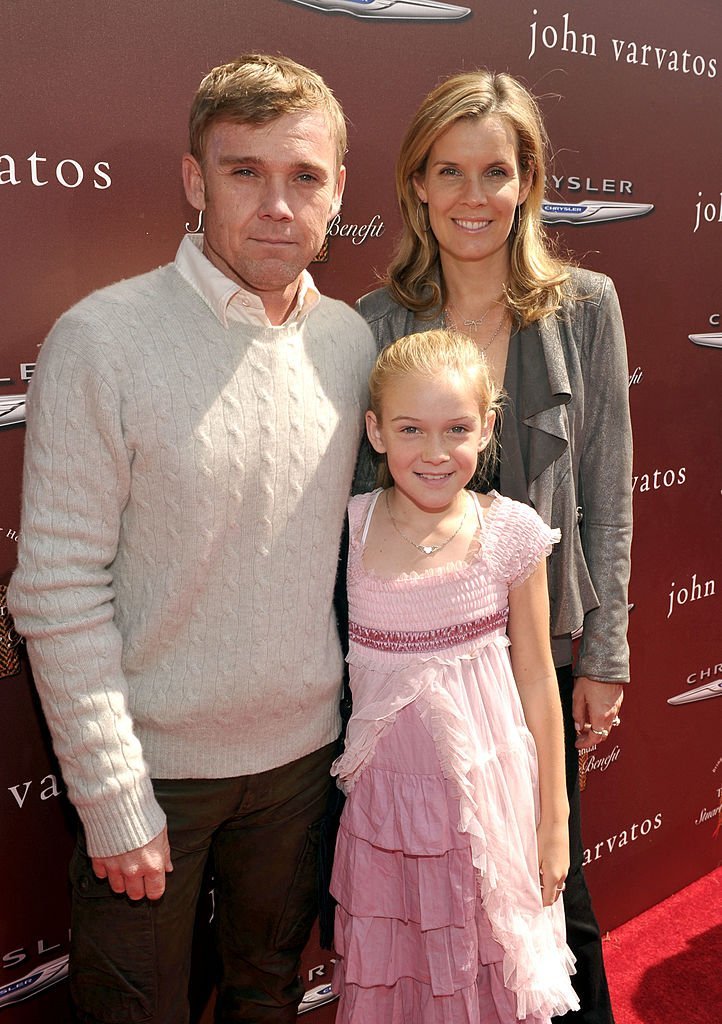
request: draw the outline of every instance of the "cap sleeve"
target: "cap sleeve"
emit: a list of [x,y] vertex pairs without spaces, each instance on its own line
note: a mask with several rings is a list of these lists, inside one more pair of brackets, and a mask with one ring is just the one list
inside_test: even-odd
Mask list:
[[349,500],[348,507],[348,511],[351,543],[354,547],[360,543],[362,534],[369,514],[373,503],[374,505],[380,488],[375,491],[356,495]]
[[559,529],[551,529],[533,509],[519,502],[503,498],[503,506],[497,519],[498,530],[494,539],[492,564],[501,579],[505,582],[509,589],[513,589],[525,582],[538,566],[540,562],[550,554],[554,545],[559,542],[561,535]]

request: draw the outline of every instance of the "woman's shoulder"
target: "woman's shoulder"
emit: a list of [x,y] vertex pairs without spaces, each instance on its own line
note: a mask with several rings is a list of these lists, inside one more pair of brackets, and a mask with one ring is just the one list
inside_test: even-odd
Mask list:
[[589,303],[593,305],[601,305],[605,295],[614,290],[612,279],[603,273],[579,267],[571,267],[566,289],[567,297],[567,302],[570,306],[580,302]]
[[378,342],[380,348],[413,331],[414,313],[410,310],[396,301],[387,287],[381,287],[365,295],[357,301],[355,308],[367,322]]
[[393,299],[389,290],[385,285],[367,293],[357,300],[355,307],[368,323],[374,322],[395,313],[407,313],[405,309]]

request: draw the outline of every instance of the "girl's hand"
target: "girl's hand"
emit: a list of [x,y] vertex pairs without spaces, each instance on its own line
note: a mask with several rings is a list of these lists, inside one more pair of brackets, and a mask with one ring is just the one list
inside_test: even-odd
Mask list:
[[544,906],[551,906],[562,893],[569,866],[569,854],[568,823],[564,821],[548,825],[541,821],[537,831],[540,881]]

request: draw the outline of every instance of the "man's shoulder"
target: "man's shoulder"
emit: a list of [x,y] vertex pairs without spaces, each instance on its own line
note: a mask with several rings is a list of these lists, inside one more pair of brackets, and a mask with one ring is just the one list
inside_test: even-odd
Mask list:
[[168,331],[174,315],[185,324],[201,304],[197,303],[172,262],[153,270],[100,288],[79,301],[59,317],[42,346],[43,360],[71,352],[85,361],[101,366],[108,362],[115,365],[134,358],[139,344],[147,349],[153,347],[153,337],[162,338]]
[[173,262],[152,270],[105,286],[91,293],[73,306],[61,317],[61,321],[69,319],[73,320],[92,319],[97,316],[107,315],[113,309],[130,311],[137,308],[145,308],[158,302],[167,303],[169,294],[178,283],[179,278]]
[[[342,328],[346,334],[351,333],[358,338],[372,338],[366,321],[350,306],[344,301],[321,295],[318,306],[319,320],[323,319],[326,324],[331,323],[336,327]],[[313,323],[313,314],[308,322]]]
[[336,318],[353,325],[360,326],[364,324],[363,318],[349,305],[345,301],[321,294],[318,307],[327,318]]

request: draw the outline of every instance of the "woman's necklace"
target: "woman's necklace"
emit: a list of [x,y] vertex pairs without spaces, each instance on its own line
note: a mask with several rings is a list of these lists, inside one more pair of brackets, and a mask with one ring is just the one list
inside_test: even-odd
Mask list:
[[[508,310],[505,304],[502,310],[502,315],[496,328],[489,341],[479,350],[482,354],[488,350],[500,334],[502,327],[506,320]],[[445,326],[449,326],[458,330],[458,322],[454,314],[454,308],[450,304],[445,307],[443,313]],[[464,327],[470,326],[475,333],[477,326],[483,323],[491,308],[478,320],[462,320]]]
[[465,521],[467,513],[466,507],[458,525],[452,534],[444,541],[440,544],[436,545],[422,545],[417,543],[413,540],[403,533],[391,512],[388,495],[388,490],[384,491],[386,508],[389,518],[394,528],[403,539],[425,555],[431,555],[436,553],[446,547],[459,533]]
[[446,308],[445,312],[453,316],[453,320],[457,323],[462,322],[464,327],[470,328],[476,333],[477,328],[483,324],[496,303],[492,303],[486,311],[479,319],[465,319],[461,318],[454,306],[450,302]]

